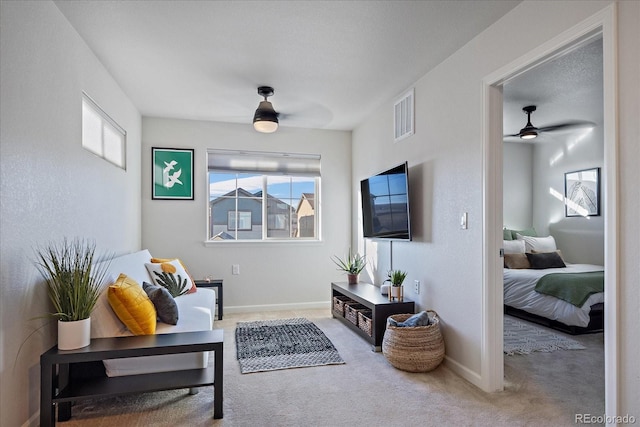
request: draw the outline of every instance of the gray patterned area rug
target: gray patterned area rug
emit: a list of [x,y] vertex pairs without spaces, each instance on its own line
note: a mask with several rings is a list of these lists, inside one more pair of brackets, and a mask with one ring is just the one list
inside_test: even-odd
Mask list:
[[238,322],[235,333],[238,360],[240,365],[241,373],[247,373],[304,367],[338,364],[345,363],[330,340],[326,336],[315,324],[304,318],[287,319],[244,322]]
[[504,353],[508,355],[523,354],[528,354],[535,351],[546,352],[552,352],[558,350],[573,350],[586,349],[583,345],[576,341],[567,337],[553,333],[548,330],[541,327],[534,326],[529,323],[521,321],[506,315],[504,317]]

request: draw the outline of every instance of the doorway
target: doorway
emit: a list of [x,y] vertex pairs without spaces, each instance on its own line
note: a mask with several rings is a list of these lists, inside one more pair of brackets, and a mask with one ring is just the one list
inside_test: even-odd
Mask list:
[[484,94],[484,133],[483,137],[484,167],[484,218],[483,247],[484,251],[483,304],[483,327],[481,364],[483,388],[488,391],[498,391],[504,388],[503,322],[502,260],[499,255],[502,244],[503,209],[502,166],[503,151],[502,146],[503,124],[502,109],[503,103],[502,88],[505,82],[537,66],[560,56],[577,45],[601,36],[603,43],[603,111],[604,171],[602,184],[605,245],[604,251],[605,285],[605,413],[616,413],[617,403],[616,385],[618,376],[617,355],[617,256],[617,182],[616,93],[615,28],[614,24],[615,4],[575,27],[535,49],[507,66],[486,77],[483,82]]

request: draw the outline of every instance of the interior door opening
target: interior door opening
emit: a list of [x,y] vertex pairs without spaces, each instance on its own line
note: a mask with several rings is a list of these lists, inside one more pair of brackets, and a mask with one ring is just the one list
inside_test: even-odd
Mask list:
[[602,37],[603,91],[602,99],[603,111],[602,135],[603,142],[602,195],[604,224],[605,308],[604,358],[605,384],[605,413],[616,413],[618,368],[617,355],[618,342],[617,337],[618,322],[617,309],[617,276],[619,268],[617,258],[617,139],[616,50],[615,5],[611,5],[593,16],[527,53],[513,62],[485,77],[483,81],[484,105],[483,157],[484,189],[484,252],[483,302],[482,371],[481,380],[482,388],[487,391],[498,391],[504,389],[503,319],[503,306],[504,300],[502,279],[503,261],[498,254],[502,246],[503,208],[503,172],[502,168],[503,144],[503,87],[505,82],[563,54],[586,41]]

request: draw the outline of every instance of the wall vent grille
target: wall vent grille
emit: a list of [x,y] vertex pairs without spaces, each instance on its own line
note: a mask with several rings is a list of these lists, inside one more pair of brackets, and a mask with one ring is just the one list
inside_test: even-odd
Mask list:
[[404,94],[394,105],[394,139],[396,143],[414,134],[414,89],[412,89]]

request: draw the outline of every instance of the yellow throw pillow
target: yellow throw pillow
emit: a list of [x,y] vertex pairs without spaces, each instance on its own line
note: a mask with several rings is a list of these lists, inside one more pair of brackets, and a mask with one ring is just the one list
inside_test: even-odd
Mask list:
[[193,293],[197,291],[197,288],[195,284],[195,281],[188,271],[185,265],[180,259],[176,258],[151,258],[150,262],[156,264],[160,264],[177,260],[179,263],[183,268],[191,281],[191,286],[187,293]]
[[157,314],[153,304],[141,286],[134,280],[121,273],[115,283],[108,288],[108,300],[113,310],[120,319],[134,335],[150,335],[155,333]]

